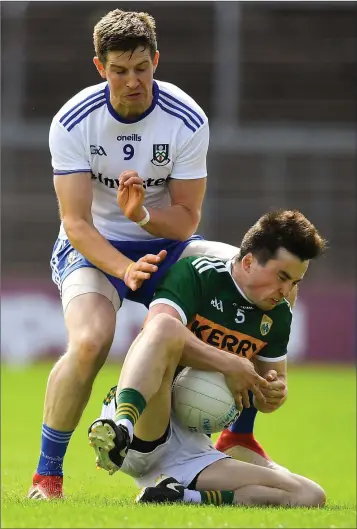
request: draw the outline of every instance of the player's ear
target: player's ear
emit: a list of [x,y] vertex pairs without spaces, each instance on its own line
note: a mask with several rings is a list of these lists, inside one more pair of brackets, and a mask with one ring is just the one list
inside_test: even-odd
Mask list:
[[98,57],[95,56],[93,59],[93,62],[98,72],[103,79],[106,79],[106,75],[105,68],[103,64]]
[[155,74],[156,69],[158,65],[160,54],[158,50],[157,50],[154,56],[153,61],[153,71]]
[[242,260],[242,266],[244,271],[248,273],[250,273],[252,264],[253,256],[251,253],[249,253],[245,255]]

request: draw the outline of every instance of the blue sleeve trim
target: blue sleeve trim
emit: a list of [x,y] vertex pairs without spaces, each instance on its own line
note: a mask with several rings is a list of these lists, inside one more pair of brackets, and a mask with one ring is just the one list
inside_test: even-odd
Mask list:
[[89,172],[90,173],[92,172],[91,169],[85,169],[67,170],[58,170],[54,169],[53,174],[56,175],[63,175],[68,174],[81,173],[85,172],[85,173]]

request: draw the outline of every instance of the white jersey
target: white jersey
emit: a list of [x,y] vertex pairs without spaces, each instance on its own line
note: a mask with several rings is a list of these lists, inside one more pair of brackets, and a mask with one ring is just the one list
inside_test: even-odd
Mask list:
[[[144,181],[145,195],[145,206],[161,208],[171,205],[168,187],[168,178],[181,179],[194,179],[207,177],[206,158],[209,140],[209,130],[207,116],[193,99],[176,86],[165,82],[153,81],[153,100],[149,109],[135,121],[129,122],[117,114],[111,105],[108,83],[104,82],[84,89],[67,102],[55,116],[51,125],[49,139],[54,175],[64,175],[72,173],[85,172],[91,173],[93,188],[92,217],[94,225],[104,237],[110,240],[147,240],[156,238],[123,215],[117,203],[116,198],[120,174],[125,170],[135,170]],[[62,240],[67,238],[62,224],[59,236]]]

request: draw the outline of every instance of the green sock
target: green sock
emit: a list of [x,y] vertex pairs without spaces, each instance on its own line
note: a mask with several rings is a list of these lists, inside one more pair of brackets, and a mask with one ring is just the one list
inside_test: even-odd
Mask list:
[[200,491],[201,497],[201,504],[210,504],[219,506],[226,504],[233,504],[234,498],[234,491],[209,491]]
[[134,426],[140,416],[144,410],[146,406],[146,401],[142,394],[136,390],[132,388],[125,388],[120,391],[117,400],[117,407],[115,417],[115,422],[123,420],[128,420]]

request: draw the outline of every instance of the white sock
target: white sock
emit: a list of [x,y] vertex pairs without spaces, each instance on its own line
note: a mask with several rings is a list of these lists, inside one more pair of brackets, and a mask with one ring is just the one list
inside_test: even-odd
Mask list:
[[195,490],[185,489],[184,492],[184,502],[187,503],[201,503],[201,496],[200,492]]
[[114,422],[118,425],[122,425],[126,427],[129,433],[130,440],[132,443],[134,431],[134,427],[130,420],[126,419],[120,419]]

